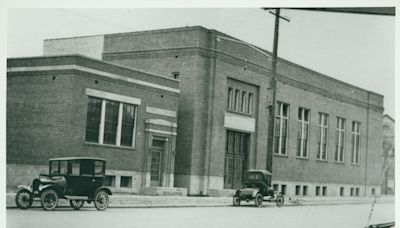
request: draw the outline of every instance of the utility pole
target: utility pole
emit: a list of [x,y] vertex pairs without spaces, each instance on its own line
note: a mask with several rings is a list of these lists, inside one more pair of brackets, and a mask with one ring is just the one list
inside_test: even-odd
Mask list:
[[[280,8],[275,8],[275,12],[269,11],[271,14],[275,15],[274,38],[272,58],[271,74],[272,72],[271,88],[273,93],[272,98],[272,104],[270,114],[269,126],[268,139],[268,143],[267,160],[266,169],[272,173],[272,162],[274,149],[275,131],[275,121],[276,99],[276,79],[277,57],[278,50],[279,28],[279,22],[281,18],[289,22],[291,21],[284,17],[280,17]],[[267,7],[262,9],[267,10]]]

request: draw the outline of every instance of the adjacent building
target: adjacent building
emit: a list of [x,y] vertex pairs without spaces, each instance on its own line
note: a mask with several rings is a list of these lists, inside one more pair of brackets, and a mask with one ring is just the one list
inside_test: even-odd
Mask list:
[[[383,96],[337,80],[280,58],[278,63],[276,112],[272,114],[271,53],[218,31],[197,26],[180,28],[58,39],[44,40],[44,54],[48,56],[76,53],[98,59],[103,64],[123,66],[134,71],[150,72],[145,78],[157,78],[152,74],[169,76],[153,82],[179,90],[180,94],[169,91],[167,97],[179,104],[166,102],[151,106],[177,112],[176,145],[175,159],[169,170],[175,187],[186,188],[189,195],[222,195],[231,193],[233,189],[243,186],[243,173],[249,169],[270,169],[273,174],[273,187],[287,195],[310,196],[360,196],[380,194],[380,187]],[[137,134],[136,143],[150,144],[149,139],[140,138]],[[139,154],[150,154],[143,146],[135,151]],[[268,138],[273,138],[273,148],[268,148]],[[273,126],[274,137],[267,136]],[[113,157],[116,166],[121,157]],[[171,125],[171,135],[175,134],[175,127]],[[176,119],[164,119],[172,124]],[[149,96],[149,102],[158,96]],[[275,127],[269,123],[275,118]],[[18,138],[16,134],[6,140]],[[128,92],[119,87],[118,92]],[[81,115],[83,123],[87,117]],[[132,97],[141,98],[137,93]],[[105,152],[101,156],[111,156]],[[80,140],[84,139],[82,130]],[[121,163],[128,162],[122,159]]]
[[382,165],[383,173],[383,179],[381,182],[382,194],[395,195],[395,120],[386,113],[383,117],[383,138],[382,149],[383,155],[382,153],[383,159]]
[[107,162],[107,184],[117,191],[140,192],[146,187],[157,186],[174,187],[174,164],[177,121],[176,111],[180,92],[178,81],[170,78],[147,73],[78,55],[62,55],[8,59],[7,64],[7,185],[12,186],[29,183],[40,173],[48,173],[47,159],[54,157],[89,156],[105,158]]

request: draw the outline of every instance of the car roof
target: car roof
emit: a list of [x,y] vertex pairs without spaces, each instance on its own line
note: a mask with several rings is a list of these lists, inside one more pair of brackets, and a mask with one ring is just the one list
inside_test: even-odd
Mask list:
[[273,175],[268,171],[266,170],[256,169],[250,169],[252,170],[248,170],[247,172],[258,173],[263,173],[265,175],[271,175],[269,176]]
[[50,158],[49,161],[59,161],[63,160],[61,161],[70,160],[95,160],[106,161],[105,159],[93,157],[59,157],[57,158]]

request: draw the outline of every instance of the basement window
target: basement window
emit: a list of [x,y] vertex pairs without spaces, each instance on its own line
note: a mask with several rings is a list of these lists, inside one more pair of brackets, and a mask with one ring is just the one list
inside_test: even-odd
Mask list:
[[121,176],[120,185],[120,187],[125,187],[130,188],[132,185],[132,177],[128,176]]
[[106,185],[104,186],[115,187],[115,176],[107,175],[105,176],[104,185]]
[[300,185],[296,185],[295,190],[295,195],[300,195],[301,187]]
[[172,75],[173,78],[178,80],[180,75],[180,72],[173,72]]

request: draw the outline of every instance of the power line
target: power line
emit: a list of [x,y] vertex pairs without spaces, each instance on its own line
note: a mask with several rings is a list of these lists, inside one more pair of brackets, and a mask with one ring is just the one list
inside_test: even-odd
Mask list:
[[118,24],[112,23],[96,18],[85,15],[71,11],[67,9],[56,9],[60,11],[61,11],[77,16],[88,19],[96,21],[104,24],[109,25],[116,27],[121,28],[125,30],[134,31],[134,29],[129,27],[123,26]]

